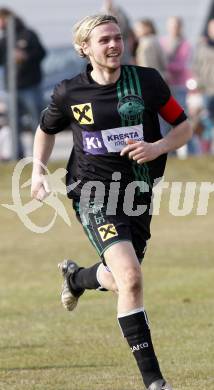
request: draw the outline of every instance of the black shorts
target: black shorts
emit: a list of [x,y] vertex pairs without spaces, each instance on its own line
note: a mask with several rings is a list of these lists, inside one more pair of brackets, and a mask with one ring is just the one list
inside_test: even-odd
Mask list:
[[116,215],[106,215],[106,206],[102,204],[100,206],[91,202],[89,208],[80,210],[80,203],[76,201],[73,201],[73,207],[76,213],[77,218],[82,225],[87,236],[97,251],[105,266],[104,252],[112,245],[118,242],[124,241],[128,241],[132,242],[136,255],[140,263],[142,262],[146,249],[147,241],[150,237],[150,227],[151,217],[148,211],[139,216],[128,216],[123,211],[119,211]]

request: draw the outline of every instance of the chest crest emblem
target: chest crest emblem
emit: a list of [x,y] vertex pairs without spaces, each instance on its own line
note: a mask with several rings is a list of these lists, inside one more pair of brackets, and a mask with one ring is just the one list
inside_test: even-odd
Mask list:
[[143,116],[143,112],[145,108],[143,99],[139,96],[135,95],[126,95],[119,100],[118,107],[117,107],[119,114],[121,118],[127,120],[132,120],[130,121],[136,120],[141,121]]

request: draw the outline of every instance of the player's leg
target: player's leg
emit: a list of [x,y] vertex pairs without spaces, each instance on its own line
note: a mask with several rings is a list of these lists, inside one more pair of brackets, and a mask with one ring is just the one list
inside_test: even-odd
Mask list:
[[118,320],[123,334],[127,341],[136,360],[142,376],[146,389],[155,382],[163,379],[153,347],[147,316],[143,306],[143,283],[141,269],[138,259],[136,256],[135,251],[131,242],[120,242],[120,243],[113,245],[105,251],[105,260],[114,277],[115,280],[118,287]]
[[110,271],[100,262],[88,268],[79,267],[74,261],[70,260],[65,260],[58,265],[58,266],[62,273],[63,277],[63,283],[61,295],[61,301],[66,310],[70,311],[74,310],[77,305],[79,297],[83,294],[86,289],[93,289],[103,291],[107,291],[107,290],[115,292],[117,291],[117,287],[113,277]]
[[[59,264],[59,267],[62,272],[64,280],[61,296],[62,303],[65,308],[70,311],[76,307],[79,297],[83,294],[86,289],[105,290],[116,291],[117,289],[113,276],[106,266],[99,262],[88,268],[80,267],[72,260],[65,260]],[[114,230],[112,234],[110,228],[105,231],[104,227],[112,225],[115,230],[115,227],[108,218],[105,213],[105,206],[91,208],[89,213],[87,208],[86,211],[82,208],[80,216],[80,208],[78,202],[74,202],[74,207],[78,221],[81,223],[88,238],[97,251],[103,261],[103,253],[105,250],[105,246],[113,243],[120,233]]]
[[74,291],[79,292],[86,289],[101,290],[107,290],[115,292],[117,288],[114,278],[108,267],[101,262],[99,262],[90,267],[84,268],[86,267],[79,267],[74,261],[70,260],[65,260],[61,263],[59,263],[59,267],[62,271],[67,272],[67,268],[71,267],[70,271],[69,282],[71,286]]
[[73,284],[74,288],[92,289],[99,290],[107,290],[115,292],[117,289],[114,278],[108,267],[103,264],[102,262],[99,262],[88,268],[79,268],[79,269],[74,275],[71,282]]

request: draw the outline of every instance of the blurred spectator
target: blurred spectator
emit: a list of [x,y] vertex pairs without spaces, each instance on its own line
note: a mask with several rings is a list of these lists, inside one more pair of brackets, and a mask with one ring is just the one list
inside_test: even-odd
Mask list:
[[156,29],[153,22],[149,19],[143,19],[136,22],[134,28],[135,34],[138,40],[138,45],[136,51],[136,64],[140,66],[151,67],[156,69],[160,72],[163,77],[165,77],[166,65],[166,58],[161,47],[159,42],[157,38],[157,34]]
[[167,60],[167,80],[173,94],[180,104],[185,108],[186,104],[186,100],[187,90],[186,83],[190,76],[191,47],[188,41],[184,38],[183,33],[183,28],[181,19],[177,17],[170,17],[167,22],[168,35],[162,38],[161,41],[162,46],[166,54]]
[[15,45],[14,56],[16,65],[18,105],[17,103],[18,118],[17,118],[19,138],[18,153],[18,157],[23,158],[24,154],[23,146],[21,140],[22,123],[21,118],[23,113],[28,113],[31,121],[31,128],[35,131],[41,111],[42,107],[43,109],[41,88],[40,84],[42,79],[41,64],[42,59],[45,57],[46,52],[39,39],[36,33],[26,27],[23,21],[12,11],[6,8],[0,8],[0,64],[5,67],[5,88],[7,89],[8,85],[6,64],[7,60],[7,29],[9,18],[14,16],[15,26]]
[[[167,59],[166,75],[166,79],[170,87],[172,94],[175,98],[181,105],[186,112],[187,110],[186,101],[188,89],[187,88],[187,81],[191,76],[190,67],[190,63],[192,55],[192,51],[190,43],[185,38],[183,34],[183,24],[181,18],[175,16],[171,16],[167,21],[167,25],[168,35],[162,38],[160,42],[165,52]],[[193,134],[193,138],[188,142],[188,153],[193,154],[199,154],[198,142],[195,136]],[[184,146],[182,151],[178,151],[178,155],[183,153],[187,153]]]
[[8,117],[7,106],[5,100],[0,97],[0,161],[6,161],[11,159],[12,155],[11,132],[11,130],[8,125]]
[[191,91],[190,91],[187,96],[187,101],[188,113],[189,119],[190,119],[194,134],[194,138],[195,144],[197,141],[198,154],[200,154],[205,153],[207,148],[206,145],[206,141],[204,140],[204,136],[206,137],[204,125],[205,125],[204,116],[204,115],[206,111],[204,106],[203,97],[201,93],[196,89]]
[[127,64],[132,63],[134,60],[135,51],[136,47],[136,42],[135,35],[132,29],[128,18],[122,8],[114,4],[113,0],[104,0],[103,5],[101,10],[104,14],[108,14],[114,16],[118,20],[123,38],[124,42],[124,54],[122,59],[122,63]]
[[204,94],[204,101],[207,112],[207,115],[204,114],[203,118],[204,130],[203,138],[205,139],[206,151],[211,153],[213,139],[214,125],[214,19],[212,19],[208,22],[207,31],[207,36],[203,37],[198,44],[196,48],[195,56],[193,64],[193,69],[195,73],[196,78],[199,90]]

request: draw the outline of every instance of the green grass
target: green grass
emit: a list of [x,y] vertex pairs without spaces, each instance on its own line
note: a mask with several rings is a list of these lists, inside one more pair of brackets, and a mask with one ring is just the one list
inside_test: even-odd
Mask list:
[[[76,310],[72,313],[66,312],[61,306],[59,297],[61,281],[57,268],[58,260],[72,256],[85,266],[97,261],[97,254],[87,241],[81,227],[75,219],[68,200],[63,198],[66,209],[71,218],[72,226],[68,227],[59,216],[49,233],[39,235],[29,231],[14,213],[0,206],[0,390],[138,390],[143,389],[142,381],[127,345],[121,336],[116,319],[116,300],[112,293],[87,292],[82,298]],[[149,314],[154,341],[162,368],[167,377],[174,385],[175,390],[214,389],[214,269],[213,265],[214,255],[213,232],[214,194],[210,196],[207,216],[195,216],[196,204],[191,214],[185,217],[174,217],[168,212],[169,191],[165,190],[160,215],[153,218],[152,227],[152,237],[144,265],[145,295],[145,306]],[[166,179],[180,181],[213,181],[214,165],[213,159],[198,158],[185,161],[169,160]],[[11,176],[13,169],[13,164],[0,165],[0,203],[12,203],[11,192]],[[53,212],[47,205],[31,215],[33,220],[43,225],[52,218]],[[23,203],[29,200],[28,189],[23,190]],[[52,171],[61,164],[51,164]],[[25,179],[29,177],[29,169],[25,173]]]

